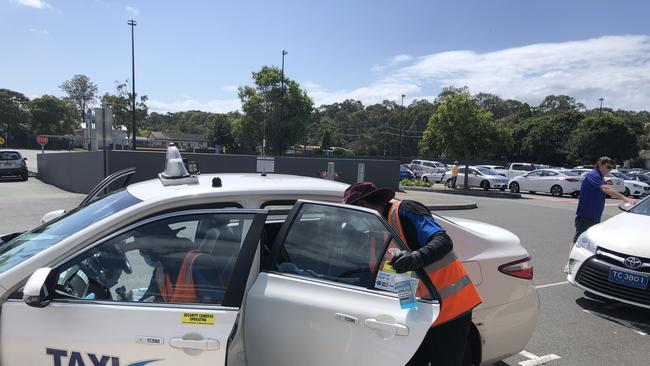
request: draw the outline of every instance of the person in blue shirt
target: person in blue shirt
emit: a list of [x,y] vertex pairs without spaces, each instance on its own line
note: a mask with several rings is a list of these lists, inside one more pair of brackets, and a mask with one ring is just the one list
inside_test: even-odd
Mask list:
[[599,158],[594,169],[585,175],[581,187],[575,221],[575,227],[576,231],[573,240],[573,244],[577,241],[580,235],[590,227],[600,222],[602,214],[604,210],[606,196],[608,195],[620,199],[632,205],[635,201],[621,194],[613,189],[605,183],[604,177],[608,175],[615,166],[613,160],[606,156]]

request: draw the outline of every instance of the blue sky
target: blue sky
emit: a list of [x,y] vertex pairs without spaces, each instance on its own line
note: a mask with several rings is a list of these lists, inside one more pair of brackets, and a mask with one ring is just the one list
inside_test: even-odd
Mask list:
[[0,0],[0,88],[9,88],[33,97],[45,94],[61,95],[58,85],[75,74],[85,74],[98,84],[101,93],[114,90],[114,81],[130,78],[130,29],[126,23],[129,18],[136,19],[136,89],[150,98],[150,108],[158,112],[198,109],[222,112],[240,108],[235,87],[251,83],[250,73],[265,65],[281,65],[281,49],[287,49],[286,74],[305,86],[317,105],[354,98],[370,104],[384,99],[395,100],[404,92],[407,103],[414,99],[433,98],[444,85],[468,86],[473,93],[484,91],[537,104],[547,94],[569,94],[593,108],[603,96],[606,105],[616,108],[650,109],[650,32],[647,19],[650,9],[649,1],[524,1],[520,0],[462,1],[338,1],[227,1]]

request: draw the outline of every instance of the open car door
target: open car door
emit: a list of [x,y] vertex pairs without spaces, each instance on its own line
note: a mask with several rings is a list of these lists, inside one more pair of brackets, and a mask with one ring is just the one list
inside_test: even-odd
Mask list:
[[[97,185],[93,188],[79,205],[79,206],[83,206],[97,198],[98,198],[106,194],[110,193],[109,188],[113,184],[112,190],[120,189],[128,186],[133,176],[136,172],[136,167],[131,167],[116,172],[110,175],[105,178]],[[125,179],[121,184],[115,185],[120,179]]]
[[[271,257],[248,293],[244,308],[244,333],[248,366],[276,365],[291,366],[357,366],[361,365],[390,366],[406,364],[420,345],[439,312],[439,304],[435,290],[424,272],[397,275],[388,263],[395,252],[407,249],[384,219],[374,211],[347,205],[310,201],[298,201],[280,230],[271,251]],[[403,309],[396,293],[394,279],[409,275],[419,286],[416,307]]]

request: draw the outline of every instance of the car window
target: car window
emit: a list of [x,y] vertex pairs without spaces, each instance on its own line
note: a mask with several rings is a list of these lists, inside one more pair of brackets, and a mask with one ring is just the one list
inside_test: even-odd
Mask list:
[[14,152],[1,152],[0,155],[0,160],[5,160],[3,161],[12,160],[17,160],[21,159],[20,155],[18,153]]
[[543,176],[558,176],[559,174],[557,172],[553,171],[545,170],[543,174]]
[[100,199],[82,207],[78,207],[59,218],[21,235],[0,247],[0,273],[4,272],[18,264],[30,258],[40,252],[54,245],[62,240],[92,224],[141,201],[133,196],[126,190],[120,190],[107,195]]
[[54,298],[67,299],[161,303],[187,303],[220,304],[230,281],[239,252],[254,218],[253,214],[220,213],[186,215],[163,219],[144,224],[106,241],[57,268],[58,278]]
[[561,170],[561,174],[565,175],[566,176],[580,176],[580,174],[576,173],[577,172],[567,170],[563,170],[562,172]]
[[484,167],[478,167],[477,169],[482,173],[486,175],[498,175],[498,173],[492,169]]
[[628,212],[632,213],[645,215],[650,216],[650,200],[648,199],[644,199],[633,207],[633,208],[628,211]]
[[412,164],[420,165],[421,163],[422,162],[418,160],[414,160],[413,159]]
[[430,162],[424,162],[423,165],[429,167],[436,167],[435,164],[434,164]]
[[534,171],[532,172],[531,172],[527,174],[526,173],[526,177],[536,177],[540,176],[540,172],[538,171]]
[[[342,283],[367,288],[391,291],[391,277],[390,266],[386,264],[395,252],[400,250],[400,246],[392,237],[392,233],[384,224],[382,218],[367,212],[334,206],[305,203],[291,225],[282,246],[277,262],[277,268],[281,272]],[[430,298],[430,294],[426,291],[420,297]],[[417,278],[416,274],[405,274]],[[372,276],[379,272],[378,278]]]

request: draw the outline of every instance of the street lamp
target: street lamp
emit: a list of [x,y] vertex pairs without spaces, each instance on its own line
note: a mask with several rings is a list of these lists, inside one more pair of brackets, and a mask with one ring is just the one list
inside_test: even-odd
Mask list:
[[281,79],[282,91],[284,91],[284,63],[285,55],[289,54],[288,53],[286,50],[282,50],[282,60],[281,75]]
[[403,106],[404,102],[405,94],[402,94],[401,97],[400,119],[399,132],[399,138],[398,153],[398,157],[401,163],[401,155],[402,139],[402,135],[403,115]]
[[600,97],[602,98],[599,98],[600,103],[599,114],[599,119],[600,121],[602,111],[602,107],[604,98]]
[[136,103],[135,80],[135,75],[134,52],[134,28],[137,24],[136,21],[131,19],[127,24],[131,26],[132,44],[132,149],[136,150]]

